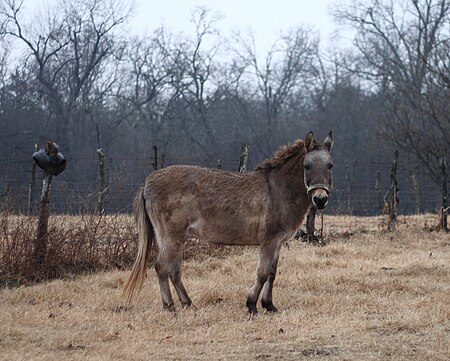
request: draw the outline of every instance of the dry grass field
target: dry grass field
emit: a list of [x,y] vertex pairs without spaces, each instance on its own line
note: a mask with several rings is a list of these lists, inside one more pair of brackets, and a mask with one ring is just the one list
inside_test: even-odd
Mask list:
[[0,289],[0,359],[5,360],[295,360],[303,359],[326,360],[450,360],[450,235],[429,230],[438,221],[435,216],[401,217],[398,232],[383,232],[381,218],[326,217],[323,229],[329,244],[319,247],[293,240],[283,247],[274,292],[274,302],[281,311],[275,315],[262,313],[250,318],[245,307],[245,298],[254,278],[258,252],[256,248],[238,248],[219,257],[193,257],[184,263],[184,280],[195,306],[189,309],[181,309],[178,303],[175,314],[162,309],[155,273],[151,269],[144,289],[130,307],[120,307],[121,286],[130,272],[120,270],[98,273],[28,286]]

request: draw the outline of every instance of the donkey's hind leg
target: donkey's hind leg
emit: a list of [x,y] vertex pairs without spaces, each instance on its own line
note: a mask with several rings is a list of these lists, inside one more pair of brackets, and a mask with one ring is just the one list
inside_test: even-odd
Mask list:
[[169,285],[169,276],[174,286],[180,301],[183,306],[188,306],[192,303],[181,280],[181,266],[183,250],[183,246],[181,243],[173,242],[170,238],[166,238],[165,241],[164,246],[159,253],[155,265],[156,272],[157,272],[163,306],[164,308],[172,310],[174,308],[174,304]]
[[181,280],[181,270],[183,250],[183,244],[178,245],[177,253],[175,258],[171,266],[170,274],[169,275],[173,285],[177,293],[179,300],[183,307],[191,306],[192,302]]
[[157,274],[163,306],[165,309],[172,310],[174,309],[174,304],[169,285],[169,271],[170,267],[168,261],[166,252],[162,252],[160,251],[157,258],[155,262],[155,269]]

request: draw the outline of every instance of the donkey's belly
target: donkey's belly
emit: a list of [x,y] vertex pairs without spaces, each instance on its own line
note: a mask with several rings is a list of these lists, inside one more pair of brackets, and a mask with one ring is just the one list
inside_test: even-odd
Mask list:
[[209,235],[209,237],[202,238],[202,240],[206,241],[209,243],[220,245],[240,246],[253,245],[258,245],[260,244],[260,240],[256,238],[233,237],[229,237],[217,235]]
[[246,222],[233,216],[209,221],[197,219],[188,226],[188,237],[194,237],[213,244],[232,245],[259,245],[264,237],[265,231],[263,224],[262,219],[258,218],[249,220],[248,218]]

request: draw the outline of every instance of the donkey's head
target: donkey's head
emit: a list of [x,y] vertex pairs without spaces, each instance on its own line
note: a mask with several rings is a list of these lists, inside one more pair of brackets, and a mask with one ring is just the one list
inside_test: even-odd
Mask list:
[[318,209],[324,209],[328,202],[329,193],[331,192],[332,184],[332,173],[333,161],[330,154],[333,143],[333,138],[331,130],[325,139],[323,145],[317,142],[312,132],[308,133],[305,139],[306,154],[304,160],[304,181],[307,193],[311,200],[313,205]]

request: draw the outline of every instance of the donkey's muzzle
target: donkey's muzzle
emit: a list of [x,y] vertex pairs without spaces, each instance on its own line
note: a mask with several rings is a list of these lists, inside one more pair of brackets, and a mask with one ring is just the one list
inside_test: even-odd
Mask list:
[[321,193],[319,194],[315,194],[312,198],[312,202],[314,206],[318,209],[324,209],[326,206],[328,202],[328,198],[327,194]]

